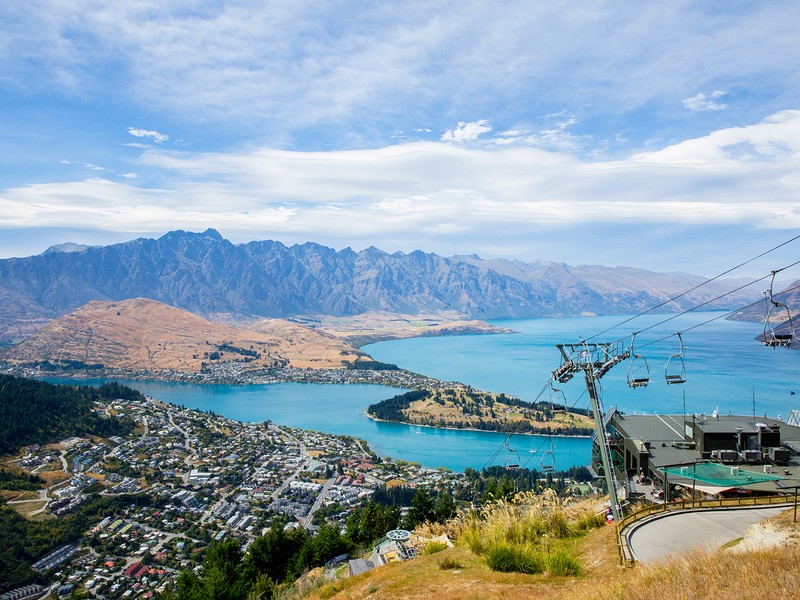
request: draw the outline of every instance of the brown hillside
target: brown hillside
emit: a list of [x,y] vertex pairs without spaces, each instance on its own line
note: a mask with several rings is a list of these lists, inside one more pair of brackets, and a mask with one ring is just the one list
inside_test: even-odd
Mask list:
[[455,335],[474,335],[512,333],[511,330],[492,325],[484,321],[468,319],[455,311],[443,311],[436,313],[422,313],[414,315],[381,311],[371,311],[356,315],[342,316],[319,315],[312,317],[297,317],[292,320],[301,323],[317,331],[325,332],[358,347],[381,341],[417,337],[429,337]]
[[508,398],[503,394],[494,394],[468,389],[443,389],[427,391],[425,398],[413,401],[408,408],[402,410],[406,422],[415,424],[464,428],[475,428],[506,432],[537,433],[550,433],[558,435],[575,435],[586,434],[585,430],[594,429],[594,422],[591,417],[567,411],[553,411],[546,403],[542,403],[533,408],[516,406],[507,402]]
[[4,358],[13,362],[69,360],[103,364],[106,368],[118,368],[133,371],[160,369],[171,369],[184,372],[200,372],[203,363],[209,365],[235,361],[246,361],[248,369],[281,366],[324,368],[341,367],[343,361],[352,361],[363,354],[344,342],[293,323],[277,320],[262,323],[258,332],[209,321],[187,311],[151,299],[137,298],[113,302],[91,302],[72,313],[52,321],[27,340],[5,352]]

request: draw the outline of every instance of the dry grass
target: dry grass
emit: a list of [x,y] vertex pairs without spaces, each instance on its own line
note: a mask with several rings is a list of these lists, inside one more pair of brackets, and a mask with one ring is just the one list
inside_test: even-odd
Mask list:
[[35,473],[40,477],[45,480],[46,484],[42,487],[49,487],[55,484],[63,481],[69,479],[69,475],[62,470],[58,470],[46,471]]
[[[481,421],[504,427],[513,427],[522,422],[527,423],[533,427],[541,429],[549,427],[555,430],[561,427],[575,427],[594,428],[594,422],[592,418],[575,413],[557,414],[552,420],[539,420],[524,417],[525,409],[509,405],[499,401],[497,394],[488,394],[494,401],[495,418],[490,415],[488,407],[485,403],[479,403],[484,414],[480,416],[462,413],[462,407],[454,402],[454,398],[438,391],[431,391],[426,398],[412,402],[409,408],[403,411],[407,420],[412,423],[425,424],[432,418],[437,422],[441,419],[448,421],[461,423],[468,427]],[[466,390],[460,389],[454,389],[455,397],[459,402],[474,402],[468,396]],[[535,414],[535,410],[530,413]]]
[[21,516],[26,519],[34,521],[46,520],[52,518],[52,515],[46,513],[42,510],[48,502],[38,500],[7,505]]
[[696,551],[652,566],[636,568],[607,586],[585,586],[566,597],[575,600],[649,600],[656,598],[690,600],[722,600],[732,598],[746,598],[750,600],[765,600],[797,598],[800,587],[800,548],[794,547],[785,549],[739,554],[724,552]]
[[[302,597],[325,599],[371,598],[384,600],[434,598],[438,600],[552,598],[564,600],[720,600],[736,597],[751,600],[768,600],[800,597],[800,545],[791,543],[799,538],[800,526],[791,522],[791,510],[768,521],[777,530],[788,530],[790,543],[782,548],[735,553],[730,550],[697,551],[653,565],[625,568],[619,567],[614,528],[602,526],[577,537],[557,538],[563,532],[561,517],[575,532],[591,505],[563,505],[554,497],[524,495],[511,502],[497,503],[482,513],[473,511],[442,526],[425,526],[415,532],[428,538],[446,532],[458,541],[456,547],[401,563],[395,563],[358,576],[327,584]],[[529,575],[491,571],[483,557],[470,550],[470,539],[482,547],[518,540],[527,532],[547,530],[548,524],[554,525],[547,537],[539,533],[533,546],[540,547],[543,539],[549,540],[552,553],[564,547],[580,558],[581,574],[576,576]]]
[[6,501],[18,501],[35,500],[39,498],[39,493],[32,491],[8,490],[2,489],[4,490],[0,490],[0,498]]
[[[412,599],[463,600],[489,598],[507,598],[511,600],[533,598],[552,598],[559,597],[567,580],[510,573],[492,572],[482,560],[466,548],[457,547],[428,556],[423,556],[404,563],[393,563],[362,575],[350,578],[324,586],[307,597],[317,599],[353,600],[362,598],[385,599]],[[442,563],[458,563],[458,568],[441,568]]]
[[[439,600],[557,598],[562,600],[719,600],[734,598],[765,600],[796,598],[800,587],[800,547],[734,555],[727,552],[696,552],[657,565],[628,569],[618,568],[612,528],[603,528],[589,533],[579,543],[582,562],[587,568],[584,576],[555,578],[532,575],[493,572],[467,548],[460,546],[402,564],[396,563],[362,575],[324,586],[305,597],[343,599],[371,598],[384,600],[435,598]],[[439,565],[443,560],[455,562],[460,566],[455,569],[442,569]]]
[[326,585],[307,596],[311,598],[436,598],[440,600],[479,598],[546,598],[563,597],[564,591],[578,580],[573,576],[557,576],[495,571],[489,568],[485,555],[490,548],[511,548],[513,552],[528,552],[540,558],[545,569],[562,568],[567,575],[576,556],[591,565],[579,570],[591,573],[597,572],[592,565],[610,555],[616,566],[615,542],[610,528],[590,533],[593,548],[602,549],[600,559],[579,550],[577,539],[570,536],[579,531],[583,516],[594,502],[572,506],[563,504],[553,492],[541,495],[519,494],[511,501],[500,501],[480,511],[466,511],[444,525],[423,525],[413,532],[421,538],[432,538],[445,533],[458,545],[403,563],[394,563],[362,575]]
[[594,520],[588,519],[589,503],[574,505],[564,504],[553,491],[548,489],[541,494],[531,492],[519,493],[510,501],[501,500],[488,504],[481,509],[461,512],[457,518],[448,523],[449,527],[448,535],[459,543],[468,546],[477,554],[482,554],[493,545],[512,544],[525,545],[569,538]]

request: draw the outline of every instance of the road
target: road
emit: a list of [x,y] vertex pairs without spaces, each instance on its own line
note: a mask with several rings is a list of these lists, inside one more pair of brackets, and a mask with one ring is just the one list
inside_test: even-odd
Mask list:
[[728,542],[744,536],[745,531],[749,525],[777,515],[787,510],[786,506],[780,507],[762,507],[726,510],[709,510],[669,513],[664,516],[641,524],[627,534],[630,547],[636,559],[643,563],[651,563],[667,557],[667,555],[684,553],[695,548],[706,547],[716,549]]
[[314,514],[320,507],[328,491],[337,479],[333,477],[327,480],[316,499],[304,521],[304,525],[307,529],[312,523]]
[[294,481],[298,475],[308,467],[308,458],[305,444],[286,430],[270,423],[269,428],[285,436],[296,444],[299,448],[299,465],[296,469],[272,494],[270,498],[271,502],[270,507],[283,493],[292,481]]
[[187,455],[184,459],[186,470],[182,475],[182,479],[184,486],[189,483],[190,472],[193,466],[193,462],[197,460],[196,451],[191,446],[188,432],[183,429],[174,422],[172,411],[168,409],[168,422],[178,431],[184,436],[184,445],[187,451]]

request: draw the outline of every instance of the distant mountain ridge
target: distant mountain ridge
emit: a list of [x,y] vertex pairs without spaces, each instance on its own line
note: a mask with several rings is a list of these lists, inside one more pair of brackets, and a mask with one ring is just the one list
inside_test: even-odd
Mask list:
[[[618,314],[646,309],[700,283],[704,278],[683,274],[665,274],[619,267],[571,267],[561,263],[484,260],[476,256],[448,258],[420,251],[388,253],[373,247],[357,252],[349,248],[338,251],[315,243],[288,246],[276,241],[267,240],[235,245],[212,229],[199,233],[172,231],[157,239],[142,238],[107,246],[78,247],[68,244],[69,251],[50,251],[36,256],[0,260],[0,340],[21,339],[48,321],[94,300],[114,301],[143,296],[203,315],[222,313],[252,317],[285,317],[317,314],[343,316],[372,311],[413,313],[453,310],[473,318],[522,318],[587,314]],[[725,282],[715,282],[681,298],[672,308],[686,308],[718,295]],[[715,308],[741,307],[743,296],[729,296]]]
[[[768,313],[770,313],[770,319],[773,325],[779,330],[788,329],[788,322],[785,327],[778,325],[788,321],[786,310],[776,307],[771,310],[765,291],[762,300],[740,310],[731,315],[730,320],[749,321],[764,321]],[[796,317],[800,308],[800,280],[795,280],[783,289],[778,288],[774,289],[774,300],[787,306],[792,320],[796,328],[800,329],[800,325],[796,321]]]

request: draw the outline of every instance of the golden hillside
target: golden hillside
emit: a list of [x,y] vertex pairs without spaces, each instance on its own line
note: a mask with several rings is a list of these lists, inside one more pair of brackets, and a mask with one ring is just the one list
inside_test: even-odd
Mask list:
[[259,332],[210,321],[184,310],[151,299],[137,298],[123,301],[88,303],[76,311],[52,321],[22,343],[5,351],[3,358],[12,362],[49,361],[78,361],[131,371],[169,369],[184,372],[200,372],[204,365],[232,362],[246,363],[248,369],[281,366],[324,368],[342,367],[342,361],[352,361],[364,354],[345,342],[288,321],[274,320],[261,322]]
[[346,316],[337,316],[321,315],[310,317],[296,317],[297,321],[317,331],[325,332],[358,347],[381,341],[417,337],[428,337],[458,335],[482,335],[508,333],[513,331],[492,325],[484,321],[469,319],[454,311],[444,311],[437,313],[423,313],[412,315],[379,311],[371,311],[356,315]]

